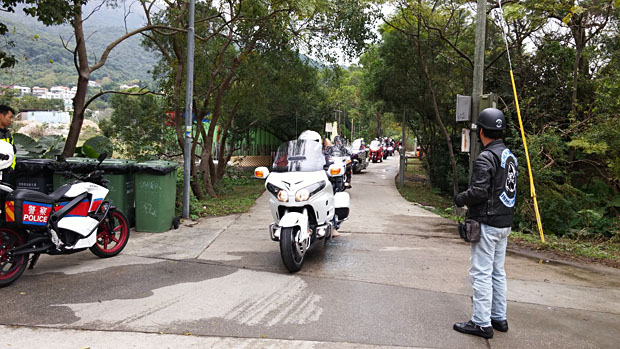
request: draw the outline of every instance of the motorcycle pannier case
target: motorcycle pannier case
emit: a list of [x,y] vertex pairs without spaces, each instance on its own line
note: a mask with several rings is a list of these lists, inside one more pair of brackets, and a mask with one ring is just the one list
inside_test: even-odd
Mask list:
[[45,194],[35,191],[24,189],[19,189],[7,194],[5,201],[5,221],[9,226],[18,227],[33,228],[46,225],[52,212],[52,199]]

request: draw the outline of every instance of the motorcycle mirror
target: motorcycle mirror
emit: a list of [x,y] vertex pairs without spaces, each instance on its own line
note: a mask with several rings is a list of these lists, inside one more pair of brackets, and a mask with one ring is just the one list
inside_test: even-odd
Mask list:
[[261,166],[262,167],[257,167],[254,172],[255,179],[256,178],[261,179],[265,179],[268,177],[269,173],[269,171],[267,167]]

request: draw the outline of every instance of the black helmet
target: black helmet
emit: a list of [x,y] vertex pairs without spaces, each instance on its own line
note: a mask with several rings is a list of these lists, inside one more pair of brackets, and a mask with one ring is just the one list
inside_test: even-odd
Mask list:
[[481,111],[476,122],[477,125],[486,130],[506,130],[506,121],[503,112],[496,108],[487,108]]

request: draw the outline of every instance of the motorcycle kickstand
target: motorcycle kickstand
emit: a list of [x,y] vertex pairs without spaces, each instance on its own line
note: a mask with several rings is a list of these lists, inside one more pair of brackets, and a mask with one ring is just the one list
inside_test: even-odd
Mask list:
[[40,257],[40,253],[34,253],[32,257],[28,269],[32,270],[38,261],[39,257]]

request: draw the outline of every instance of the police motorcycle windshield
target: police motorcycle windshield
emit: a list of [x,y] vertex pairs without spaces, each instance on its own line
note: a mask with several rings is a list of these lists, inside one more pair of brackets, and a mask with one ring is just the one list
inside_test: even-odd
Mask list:
[[324,171],[325,162],[325,158],[322,151],[322,146],[319,142],[308,140],[299,139],[284,143],[279,146],[274,158],[273,167],[273,172],[305,172]]

